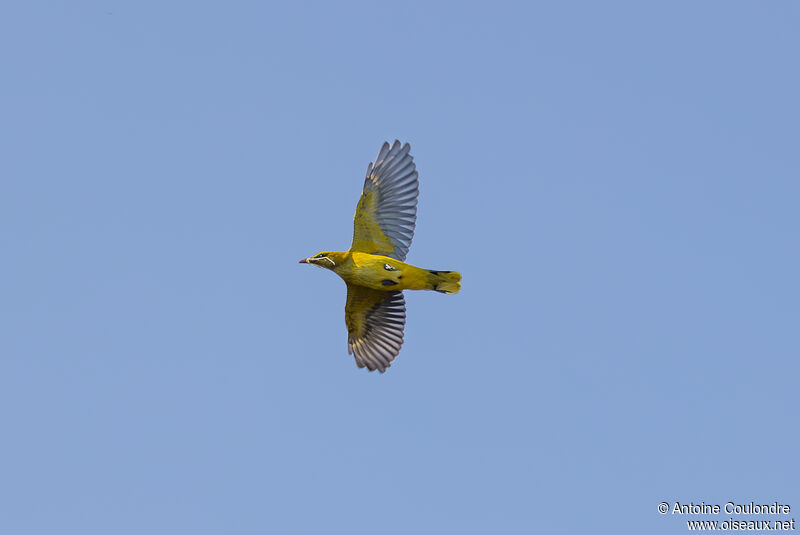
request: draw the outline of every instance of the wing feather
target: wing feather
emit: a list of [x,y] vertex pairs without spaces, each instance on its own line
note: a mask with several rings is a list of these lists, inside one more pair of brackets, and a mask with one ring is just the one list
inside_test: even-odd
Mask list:
[[403,342],[405,319],[405,302],[402,292],[386,292],[348,284],[345,317],[348,330],[348,353],[354,354],[357,367],[366,367],[371,371],[378,370],[384,372],[399,353]]
[[397,140],[390,146],[388,142],[383,144],[374,162],[368,165],[362,196],[358,203],[354,220],[354,236],[350,250],[388,256],[404,261],[413,238],[416,220],[418,193],[418,175],[408,143],[402,144]]

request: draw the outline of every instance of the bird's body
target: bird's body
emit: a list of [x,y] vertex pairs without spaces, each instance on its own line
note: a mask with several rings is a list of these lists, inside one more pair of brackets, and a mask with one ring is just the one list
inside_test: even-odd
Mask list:
[[403,341],[403,329],[405,322],[405,303],[402,290],[433,290],[443,293],[455,293],[459,292],[461,275],[457,272],[422,269],[404,262],[415,228],[418,191],[418,177],[408,144],[402,145],[396,140],[391,147],[385,142],[375,161],[369,165],[363,191],[355,213],[353,242],[348,252],[323,252],[300,261],[332,270],[344,280],[348,289],[345,316],[348,332],[348,351],[355,354],[357,366],[384,372],[399,352]]
[[454,293],[458,291],[460,275],[450,271],[429,270],[417,267],[386,256],[350,251],[345,252],[324,252],[323,262],[332,264],[330,269],[340,276],[347,284],[384,291],[421,290],[433,290],[445,293]]

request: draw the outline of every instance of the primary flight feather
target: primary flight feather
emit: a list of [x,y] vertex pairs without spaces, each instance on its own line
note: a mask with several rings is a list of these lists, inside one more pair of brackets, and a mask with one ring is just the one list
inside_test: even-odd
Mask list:
[[402,346],[406,313],[403,290],[432,290],[449,294],[459,292],[461,275],[457,272],[421,269],[404,262],[414,234],[418,193],[418,176],[409,145],[396,141],[391,145],[384,143],[373,163],[368,166],[362,194],[356,209],[352,244],[348,252],[323,252],[299,261],[335,271],[345,282],[347,286],[345,317],[348,332],[348,352],[354,355],[357,366],[384,372],[398,354]]

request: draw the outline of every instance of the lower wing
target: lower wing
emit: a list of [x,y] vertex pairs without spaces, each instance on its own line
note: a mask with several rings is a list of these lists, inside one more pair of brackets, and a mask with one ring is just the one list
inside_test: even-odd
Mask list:
[[399,353],[403,342],[405,320],[406,314],[404,297],[401,291],[381,291],[348,284],[345,317],[348,330],[348,352],[355,355],[356,364],[360,367],[366,367],[371,371],[378,370],[383,373]]

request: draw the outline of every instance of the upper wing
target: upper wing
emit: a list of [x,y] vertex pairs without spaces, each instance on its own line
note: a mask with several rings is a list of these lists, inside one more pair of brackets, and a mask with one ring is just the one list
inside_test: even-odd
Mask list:
[[354,220],[354,235],[350,250],[387,256],[404,261],[412,240],[415,226],[418,194],[418,175],[408,143],[402,145],[396,140],[390,149],[389,143],[384,143],[378,154],[374,163],[369,163],[362,195],[356,209]]
[[348,284],[345,317],[348,330],[348,353],[355,354],[356,365],[361,368],[365,366],[371,371],[378,370],[384,372],[398,354],[403,342],[405,319],[405,303],[402,291],[386,292]]

